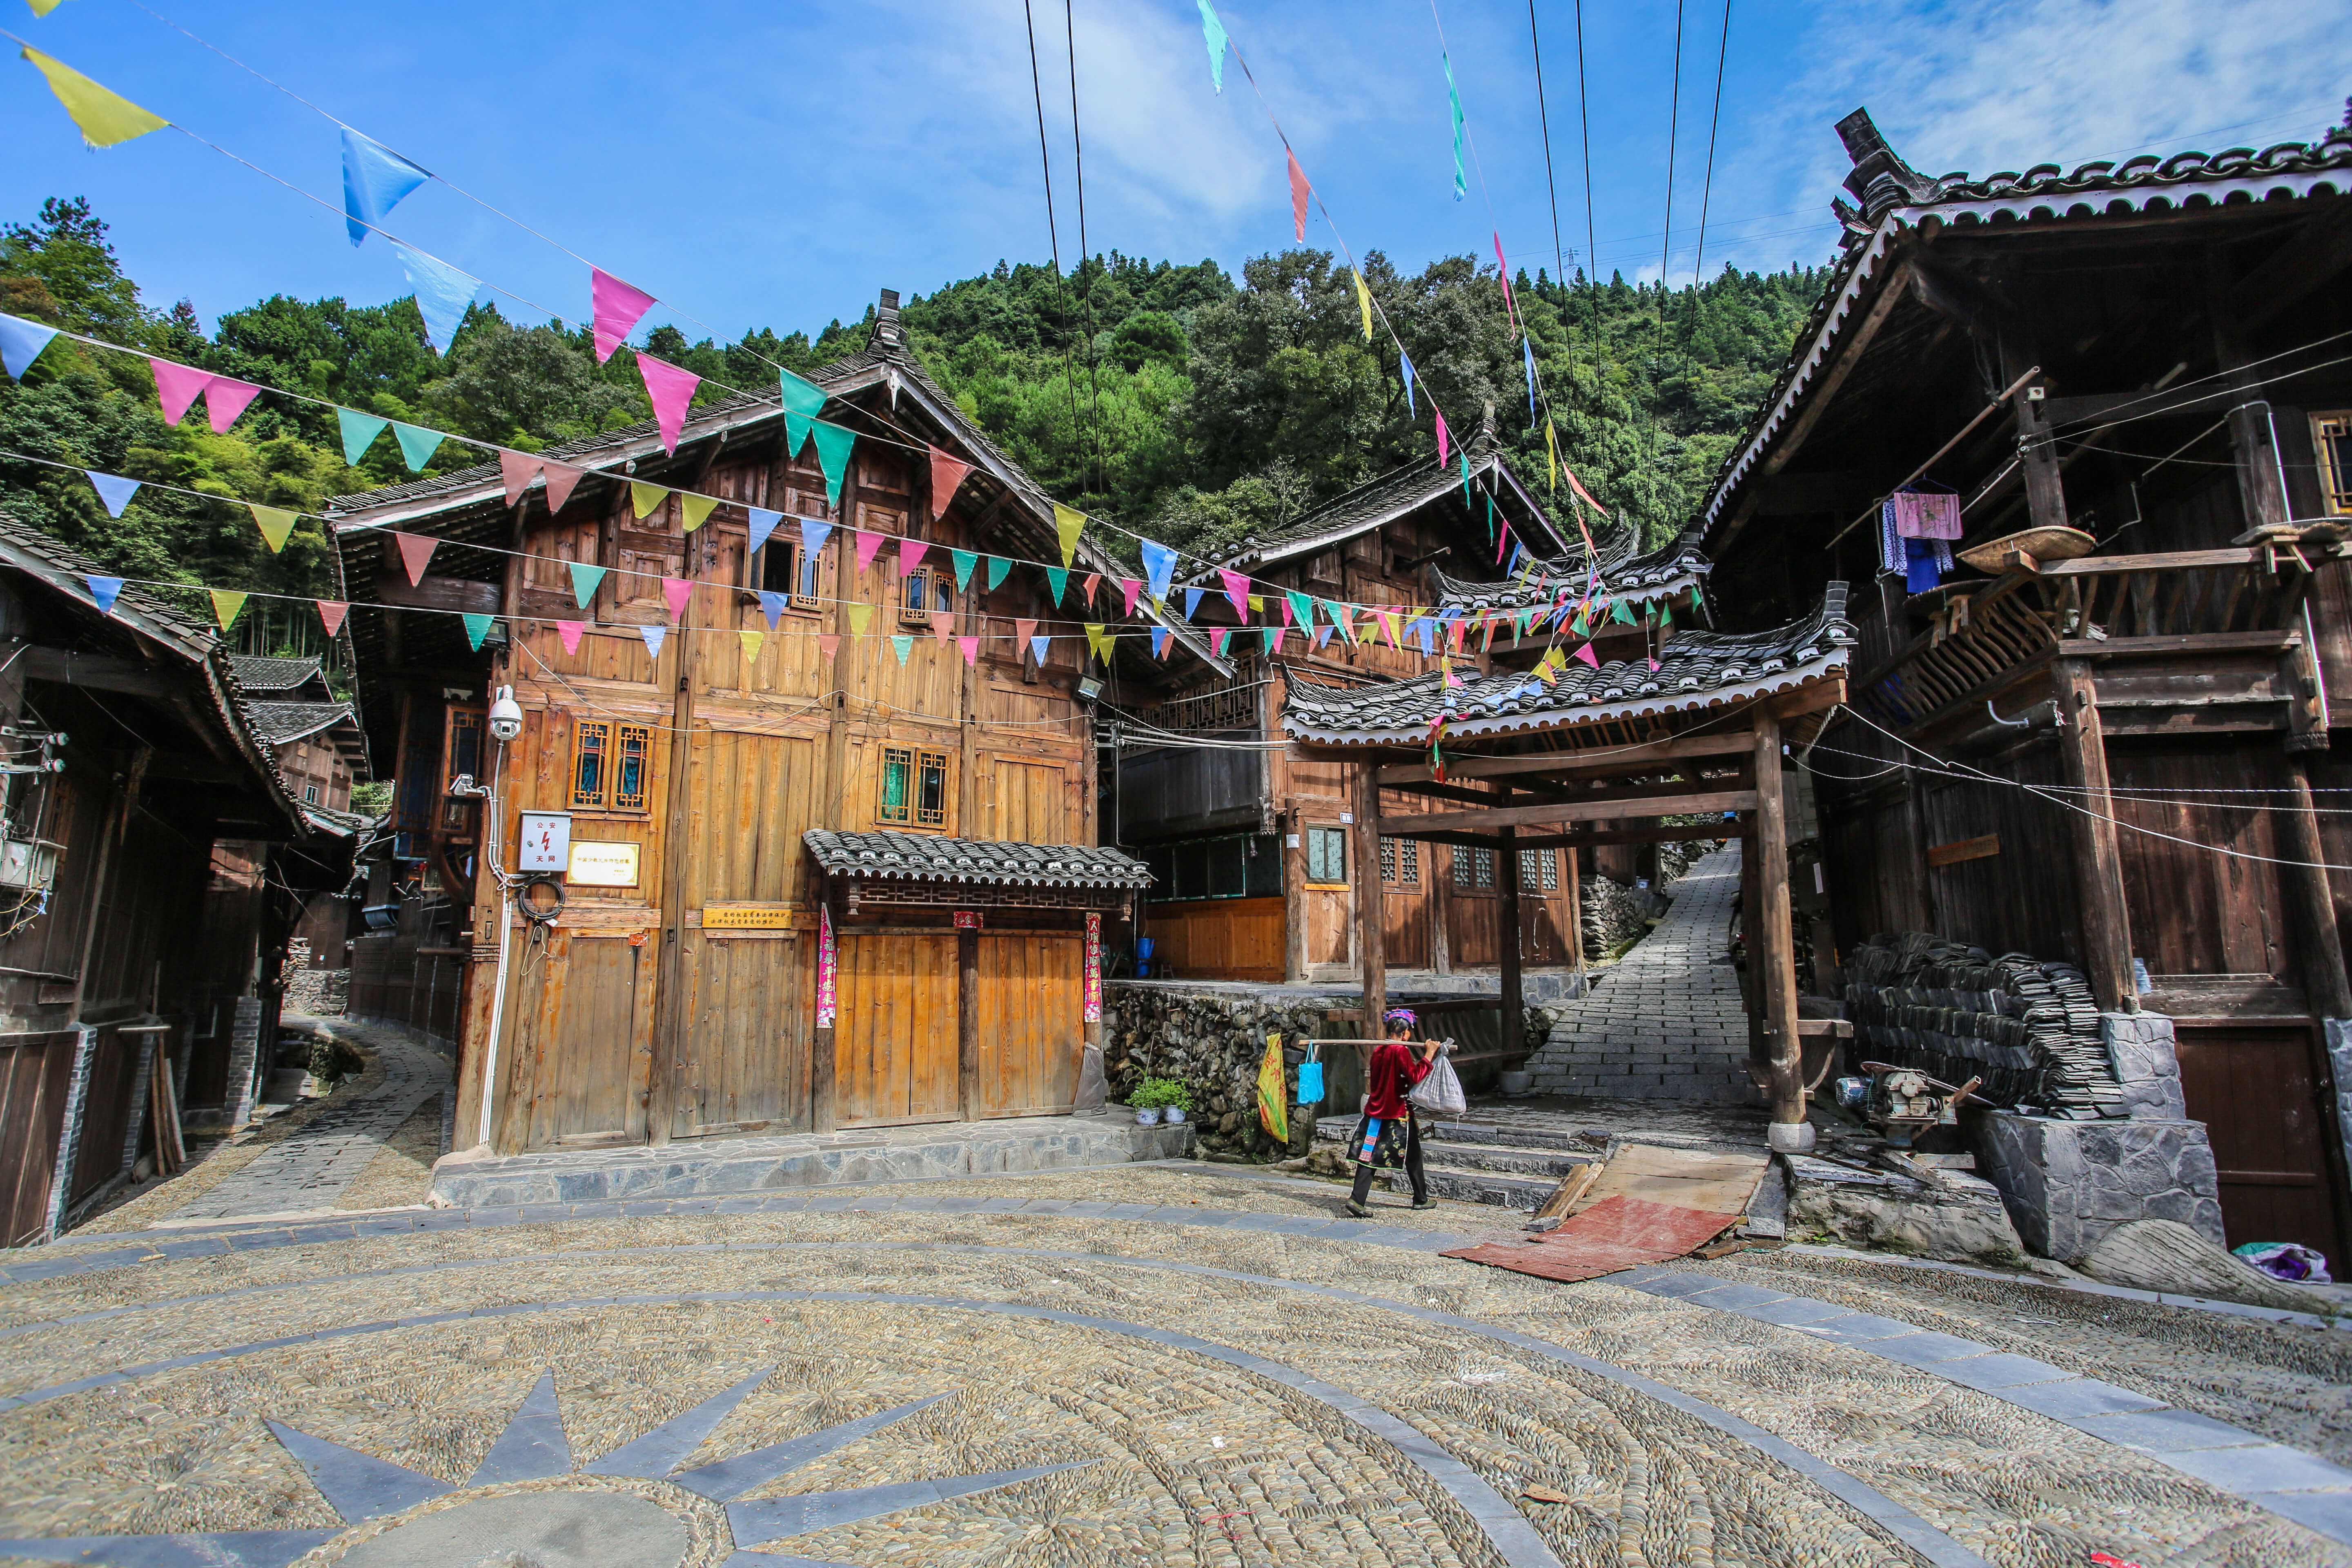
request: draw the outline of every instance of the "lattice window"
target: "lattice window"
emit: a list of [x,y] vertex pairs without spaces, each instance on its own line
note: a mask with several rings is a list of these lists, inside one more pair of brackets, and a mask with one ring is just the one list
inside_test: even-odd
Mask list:
[[929,627],[933,611],[953,611],[954,584],[951,574],[943,569],[919,568],[904,580],[900,623]]
[[1556,890],[1559,886],[1559,871],[1558,852],[1549,849],[1535,850],[1520,850],[1520,884],[1522,890]]
[[571,805],[577,808],[641,811],[646,808],[651,732],[649,726],[614,723],[608,721],[581,721],[575,727]]
[[2352,410],[2311,415],[2311,426],[2322,492],[2322,509],[2330,515],[2352,516]]
[[1496,856],[1492,848],[1456,847],[1453,856],[1453,877],[1454,889],[1470,891],[1490,891],[1496,887]]
[[1419,840],[1383,837],[1381,843],[1381,879],[1384,883],[1403,888],[1412,888],[1420,886]]
[[948,752],[914,748],[886,747],[883,751],[879,797],[876,816],[878,822],[919,827],[944,827],[947,822],[947,801],[951,763]]

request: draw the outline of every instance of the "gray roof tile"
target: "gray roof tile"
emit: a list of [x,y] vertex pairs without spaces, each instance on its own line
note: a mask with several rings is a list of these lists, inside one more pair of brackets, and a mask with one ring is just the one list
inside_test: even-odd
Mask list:
[[884,879],[940,880],[978,884],[1056,888],[1108,888],[1141,889],[1153,880],[1143,863],[1114,848],[971,840],[890,831],[850,832],[814,829],[804,832],[804,843],[826,872]]
[[227,662],[240,687],[248,691],[290,690],[300,687],[321,671],[321,661],[319,658],[289,658],[230,654]]
[[354,718],[352,704],[341,702],[293,702],[249,700],[243,704],[251,727],[265,744],[275,746],[311,735]]
[[[1639,605],[1676,598],[1703,584],[1713,567],[1692,533],[1685,533],[1654,551],[1639,551],[1639,530],[1629,526],[1603,535],[1594,543],[1601,594]],[[1555,603],[1562,586],[1582,587],[1587,582],[1585,559],[1580,554],[1537,560],[1538,573],[1523,583],[1515,579],[1488,582],[1459,579],[1439,570],[1440,608],[1474,615],[1491,609],[1509,609]]]

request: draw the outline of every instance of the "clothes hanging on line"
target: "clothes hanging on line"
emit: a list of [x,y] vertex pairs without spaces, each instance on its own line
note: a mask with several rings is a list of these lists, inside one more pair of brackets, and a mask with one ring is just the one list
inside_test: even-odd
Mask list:
[[1954,568],[1948,541],[1906,539],[1901,542],[1906,555],[1905,571],[1906,590],[1914,595],[1935,589]]
[[1904,538],[1958,541],[1963,532],[1958,496],[1952,494],[1906,489],[1890,498],[1898,535]]

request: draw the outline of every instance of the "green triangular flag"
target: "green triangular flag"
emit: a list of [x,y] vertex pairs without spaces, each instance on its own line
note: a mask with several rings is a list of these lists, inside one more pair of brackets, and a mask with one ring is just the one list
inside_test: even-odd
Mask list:
[[1475,505],[1471,484],[1471,477],[1467,458],[1466,449],[1457,447],[1463,488],[1465,492],[1465,508],[1471,508]]
[[1496,506],[1494,499],[1491,494],[1486,497],[1486,524],[1489,542],[1496,539]]
[[281,552],[299,515],[293,511],[248,502],[248,508],[262,535],[273,552]]
[[1659,624],[1662,628],[1670,627],[1674,625],[1674,617],[1670,600],[1660,601]]
[[911,635],[893,635],[889,639],[894,648],[898,663],[904,668],[909,657],[914,639]]
[[444,438],[442,434],[394,421],[392,427],[406,465],[412,472],[422,471]]
[[987,558],[987,587],[992,591],[1001,585],[1009,572],[1011,562],[1006,559],[991,556]]
[[811,427],[819,463],[826,481],[828,505],[837,507],[850,454],[856,434],[848,428],[815,420]]
[[808,445],[809,432],[824,408],[824,388],[778,365],[775,379],[782,385],[784,397],[784,455],[789,458],[799,458],[803,447]]
[[977,552],[958,549],[950,551],[958,592],[966,590],[978,561]]
[[1066,591],[1069,572],[1066,568],[1045,567],[1045,571],[1052,592],[1053,603],[1058,607],[1061,604]]
[[583,608],[589,607],[607,571],[605,567],[575,562],[568,563],[576,602]]
[[1611,619],[1615,622],[1630,625],[1637,624],[1627,601],[1620,597],[1612,604]]
[[465,613],[462,616],[471,649],[478,650],[482,646],[485,638],[494,624],[496,617],[488,614]]
[[1302,634],[1311,634],[1314,625],[1314,601],[1311,596],[1298,591],[1286,591],[1286,597],[1291,607],[1293,616]]
[[369,447],[391,423],[388,419],[338,407],[337,414],[347,466],[357,467]]

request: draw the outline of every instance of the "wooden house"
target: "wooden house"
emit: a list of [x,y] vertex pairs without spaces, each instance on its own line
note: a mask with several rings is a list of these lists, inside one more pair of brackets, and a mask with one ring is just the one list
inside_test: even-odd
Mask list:
[[[2081,965],[2105,1014],[2169,1016],[2189,1117],[2209,1124],[2230,1240],[2300,1240],[2340,1258],[2350,1244],[2337,1089],[2347,1081],[2345,927],[2352,910],[2352,761],[2331,748],[2337,714],[2352,721],[2352,605],[2343,557],[2352,490],[2352,136],[1978,176],[1920,174],[1857,112],[1838,126],[1853,162],[1842,257],[1779,384],[1704,503],[1703,542],[1744,612],[1769,616],[1827,576],[1860,579],[1853,700],[1813,755],[1838,945],[1906,930]],[[1921,493],[1959,524],[1952,574],[1908,563],[1933,542],[1899,536]],[[1891,507],[1906,568],[1884,571]]]
[[[268,748],[289,792],[303,804],[307,818],[356,835],[369,820],[351,811],[352,785],[370,772],[365,740],[352,701],[337,697],[326,678],[321,658],[231,655],[229,664],[245,699],[243,710],[257,738]],[[360,897],[350,886],[322,889],[305,895],[287,942],[287,1010],[301,1013],[331,1002],[336,989],[328,984],[350,968],[352,942],[361,928]]]
[[121,587],[109,610],[92,598],[94,564],[33,529],[0,517],[0,1201],[10,1247],[46,1240],[125,1181],[142,1154],[172,1153],[178,1110],[238,1120],[274,1044],[276,973],[297,895],[348,879],[350,840],[330,822],[312,822],[282,780],[213,626],[134,587]]
[[[1121,619],[1116,562],[1082,539],[1059,605],[1045,569],[1063,570],[1055,503],[965,419],[909,353],[887,291],[867,348],[814,374],[824,399],[814,432],[768,392],[692,409],[672,450],[650,425],[335,503],[335,528],[371,736],[394,772],[399,928],[361,941],[353,999],[390,993],[402,952],[432,956],[460,1058],[457,1142],[503,1152],[1052,1111],[1070,1106],[1105,916],[1117,921],[1144,878],[1139,865],[1097,850],[1093,692],[1084,622],[1136,637],[1150,622]],[[491,700],[509,687],[520,713],[510,742],[492,734]],[[783,520],[755,549],[752,509]],[[827,439],[851,444],[829,485]],[[434,553],[418,574],[403,564],[428,539]]]
[[[1466,633],[1454,662],[1466,674],[1525,668],[1560,640],[1556,612],[1591,591],[1625,605],[1630,620],[1606,619],[1592,629],[1596,658],[1645,654],[1667,604],[1696,616],[1708,563],[1685,541],[1643,552],[1631,531],[1603,530],[1591,555],[1573,521],[1564,524],[1498,451],[1489,427],[1471,441],[1467,465],[1428,458],[1406,465],[1299,517],[1268,539],[1249,541],[1192,581],[1200,625],[1238,625],[1215,569],[1244,574],[1275,620],[1289,593],[1352,606],[1370,640],[1341,637],[1322,619],[1314,636],[1287,635],[1278,654],[1251,648],[1234,678],[1192,665],[1121,722],[1119,842],[1135,846],[1155,873],[1145,917],[1152,974],[1177,978],[1324,982],[1357,978],[1364,962],[1353,894],[1355,813],[1347,768],[1282,745],[1281,715],[1295,694],[1328,695],[1428,673],[1459,626]],[[1490,845],[1453,846],[1401,837],[1379,847],[1384,947],[1391,965],[1441,974],[1497,968],[1503,963],[1501,874]],[[1579,963],[1579,865],[1572,855],[1552,847],[1521,852],[1518,951],[1530,964]],[[1489,614],[1518,617],[1490,641],[1481,628]],[[1262,645],[1260,632],[1234,632],[1239,645]]]

